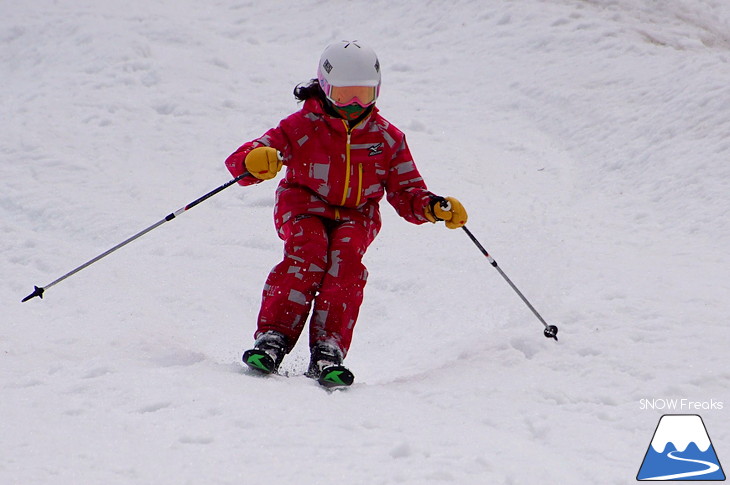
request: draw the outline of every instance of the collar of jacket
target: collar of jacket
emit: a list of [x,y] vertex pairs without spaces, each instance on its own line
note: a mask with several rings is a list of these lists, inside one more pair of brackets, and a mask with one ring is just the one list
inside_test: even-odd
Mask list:
[[[309,98],[304,102],[303,111],[308,111],[312,113],[323,117],[328,124],[338,130],[346,131],[345,128],[344,120],[338,116],[334,116],[328,112],[322,104],[321,101],[315,98]],[[352,129],[352,131],[364,129],[379,111],[377,106],[373,105],[368,115],[357,123]]]

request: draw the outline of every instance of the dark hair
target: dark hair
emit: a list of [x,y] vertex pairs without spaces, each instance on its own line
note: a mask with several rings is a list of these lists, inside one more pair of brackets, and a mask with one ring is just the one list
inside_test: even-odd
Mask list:
[[316,98],[326,105],[326,98],[317,78],[313,78],[306,84],[302,83],[298,84],[294,89],[293,93],[296,99],[301,102],[311,98]]

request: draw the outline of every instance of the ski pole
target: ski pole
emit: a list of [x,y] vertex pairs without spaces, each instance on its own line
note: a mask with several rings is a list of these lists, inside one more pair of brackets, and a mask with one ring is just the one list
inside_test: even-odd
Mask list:
[[557,326],[548,324],[527,299],[504,272],[497,263],[466,226],[462,226],[462,228],[473,242],[479,249],[489,262],[507,282],[538,319],[545,327],[544,333],[545,337],[558,340],[557,336],[558,330]]
[[108,250],[81,265],[43,287],[34,286],[34,291],[21,301],[25,302],[37,296],[42,299],[45,290],[57,284],[84,269],[119,249],[153,230],[174,218],[227,188],[240,180],[250,173],[245,172],[240,175],[211,191],[183,207],[171,213],[164,218],[120,243]]

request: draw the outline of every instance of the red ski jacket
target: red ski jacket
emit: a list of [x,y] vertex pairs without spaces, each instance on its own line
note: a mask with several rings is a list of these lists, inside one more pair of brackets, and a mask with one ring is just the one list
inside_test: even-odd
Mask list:
[[[282,154],[286,172],[277,189],[274,219],[280,237],[285,238],[282,229],[286,222],[298,216],[313,215],[333,220],[354,221],[366,224],[373,239],[381,227],[379,203],[384,194],[400,216],[415,224],[428,222],[424,214],[433,194],[429,192],[415,165],[402,132],[379,115],[376,108],[351,130],[346,121],[326,113],[320,101],[311,97],[304,104],[301,110],[290,115],[262,136],[239,147],[224,163],[235,177],[245,172],[244,158],[254,147],[267,146],[275,148]],[[252,176],[241,179],[238,184],[249,185],[262,181]]]

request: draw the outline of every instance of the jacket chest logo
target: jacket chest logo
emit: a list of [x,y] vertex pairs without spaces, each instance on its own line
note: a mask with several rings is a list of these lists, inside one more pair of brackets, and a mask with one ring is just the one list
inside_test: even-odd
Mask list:
[[378,143],[368,147],[369,155],[370,156],[376,156],[383,153],[382,152],[383,143]]

